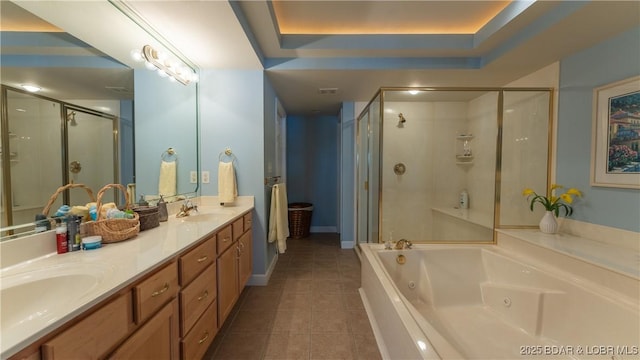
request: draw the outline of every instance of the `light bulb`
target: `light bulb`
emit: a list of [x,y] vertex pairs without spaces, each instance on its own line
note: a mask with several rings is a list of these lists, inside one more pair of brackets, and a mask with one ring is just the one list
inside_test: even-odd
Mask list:
[[144,60],[143,58],[142,51],[138,49],[134,49],[132,50],[131,50],[130,54],[133,60],[137,61],[135,62],[140,62]]

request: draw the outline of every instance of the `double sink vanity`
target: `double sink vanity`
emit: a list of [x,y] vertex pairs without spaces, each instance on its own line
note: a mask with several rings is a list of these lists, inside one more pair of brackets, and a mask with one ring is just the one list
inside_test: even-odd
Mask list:
[[[215,197],[203,197],[192,201],[198,205],[198,211],[177,219],[174,213],[158,227],[140,233],[134,238],[122,242],[104,245],[101,249],[73,252],[59,255],[55,253],[55,241],[51,238],[53,252],[46,252],[8,265],[2,264],[0,300],[1,308],[1,359],[135,358],[197,359],[203,356],[232,309],[252,272],[252,223],[253,197],[239,197],[234,205],[221,207]],[[17,246],[2,243],[3,259],[8,258]],[[22,241],[21,246],[30,246],[28,237],[12,241]]]

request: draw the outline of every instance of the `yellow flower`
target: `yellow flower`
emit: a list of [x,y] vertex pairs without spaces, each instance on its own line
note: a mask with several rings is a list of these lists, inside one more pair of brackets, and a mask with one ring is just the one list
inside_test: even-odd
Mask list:
[[554,195],[551,195],[550,199],[551,203],[555,203],[558,199],[558,197]]
[[569,194],[568,192],[561,195],[560,198],[567,203],[570,204],[573,202],[573,198]]
[[570,188],[569,190],[568,188],[567,194],[572,195],[574,195],[580,197],[582,196],[582,194],[579,190],[574,188]]
[[534,194],[534,191],[532,190],[533,189],[527,188],[523,190],[522,195],[524,196],[528,196]]
[[550,190],[552,191],[556,189],[560,189],[564,187],[563,186],[558,184],[553,184],[552,183],[551,188]]

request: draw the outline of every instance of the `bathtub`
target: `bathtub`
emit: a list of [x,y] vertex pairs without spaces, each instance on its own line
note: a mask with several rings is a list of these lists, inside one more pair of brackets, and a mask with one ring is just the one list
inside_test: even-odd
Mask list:
[[361,248],[362,272],[360,292],[383,358],[395,360],[406,359],[512,359],[516,358],[617,359],[636,359],[640,357],[640,314],[637,299],[632,299],[595,285],[581,278],[559,270],[552,270],[521,254],[510,252],[494,245],[416,245],[410,250],[386,250],[379,244],[362,244]]

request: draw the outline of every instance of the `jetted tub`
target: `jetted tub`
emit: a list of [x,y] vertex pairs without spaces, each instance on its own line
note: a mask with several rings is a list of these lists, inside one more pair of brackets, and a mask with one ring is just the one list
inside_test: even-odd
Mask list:
[[640,312],[637,300],[615,293],[566,272],[545,269],[534,260],[492,245],[414,245],[412,250],[386,250],[380,244],[363,244],[362,249],[362,286],[360,291],[382,355],[386,359],[506,359],[520,358],[615,359],[637,359],[640,355]]

